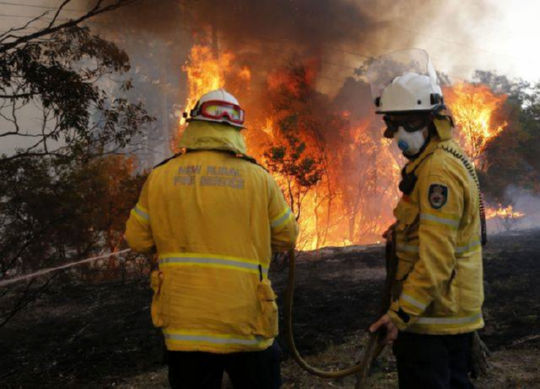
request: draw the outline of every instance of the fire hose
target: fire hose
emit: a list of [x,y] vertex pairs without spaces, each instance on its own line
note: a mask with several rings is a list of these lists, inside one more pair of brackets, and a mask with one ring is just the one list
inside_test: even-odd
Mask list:
[[[285,298],[285,321],[287,336],[287,340],[291,354],[299,366],[311,374],[323,378],[333,379],[358,374],[358,380],[356,388],[363,388],[372,363],[382,351],[384,347],[382,340],[385,334],[380,330],[374,333],[369,333],[368,341],[361,360],[352,366],[339,370],[323,370],[310,365],[301,355],[295,345],[293,327],[293,306],[296,262],[294,249],[288,252],[289,262],[289,271],[287,292]],[[393,228],[391,234],[386,244],[386,274],[385,287],[383,299],[381,304],[380,315],[384,314],[387,310],[390,304],[392,282],[394,278],[397,265],[397,257],[395,256],[394,237]]]
[[30,274],[27,274],[11,278],[12,279],[5,279],[0,280],[0,287],[2,287],[22,281],[28,280],[54,272],[87,263],[93,262],[102,259],[121,254],[126,253],[131,251],[131,249],[125,249],[120,251],[112,252],[105,254],[100,254],[100,255],[69,263],[54,267],[43,269]]

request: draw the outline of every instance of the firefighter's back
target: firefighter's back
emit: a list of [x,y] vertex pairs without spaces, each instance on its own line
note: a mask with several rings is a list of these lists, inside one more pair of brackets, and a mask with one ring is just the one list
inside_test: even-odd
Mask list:
[[227,352],[266,349],[277,333],[277,306],[268,276],[272,239],[280,231],[273,231],[275,226],[290,234],[296,234],[290,227],[291,214],[274,181],[264,169],[257,165],[228,152],[201,150],[187,153],[173,159],[154,170],[148,179],[143,190],[150,226],[159,258],[159,270],[153,273],[154,298],[152,308],[153,323],[163,329],[168,350]]
[[163,254],[174,252],[191,252],[226,255],[267,261],[270,256],[270,229],[268,208],[269,198],[268,173],[259,166],[226,152],[210,151],[194,151],[175,158],[154,170],[149,181],[148,198],[152,217],[151,224],[158,253]]

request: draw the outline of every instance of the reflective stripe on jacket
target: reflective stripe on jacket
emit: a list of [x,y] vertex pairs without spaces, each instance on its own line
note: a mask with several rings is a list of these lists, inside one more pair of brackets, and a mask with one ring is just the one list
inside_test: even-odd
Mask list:
[[406,172],[410,173],[416,168],[417,181],[412,193],[403,196],[394,211],[396,218],[396,248],[398,259],[398,267],[393,292],[394,300],[388,314],[400,330],[429,334],[455,334],[469,332],[484,326],[481,311],[483,299],[482,253],[480,232],[479,197],[477,185],[462,161],[456,155],[464,154],[454,141],[434,138],[419,157],[407,165]]
[[[296,222],[279,188],[269,173],[259,166],[229,153],[199,150],[179,156],[153,170],[144,185],[138,202],[131,212],[126,231],[126,239],[131,247],[139,251],[145,251],[155,247],[159,256],[158,268],[151,274],[151,282],[154,293],[151,310],[154,325],[161,327],[168,350],[199,351],[223,353],[266,349],[278,333],[276,296],[272,289],[268,274],[272,250],[284,250],[294,247],[297,231]],[[196,128],[202,138],[205,134],[205,125],[198,123]],[[205,139],[205,146],[216,146],[209,137]],[[219,125],[213,124],[208,127],[215,133]]]

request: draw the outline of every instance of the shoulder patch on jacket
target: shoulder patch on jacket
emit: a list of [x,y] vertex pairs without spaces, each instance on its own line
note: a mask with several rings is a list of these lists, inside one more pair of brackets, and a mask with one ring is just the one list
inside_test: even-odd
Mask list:
[[447,186],[440,184],[431,184],[429,188],[428,197],[430,205],[435,209],[439,209],[446,204],[448,196],[448,190]]

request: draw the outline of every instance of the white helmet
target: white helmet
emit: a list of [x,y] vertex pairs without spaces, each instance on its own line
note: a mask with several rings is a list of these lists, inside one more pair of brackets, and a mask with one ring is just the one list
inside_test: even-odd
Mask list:
[[441,87],[428,76],[412,72],[408,72],[395,78],[382,92],[381,96],[375,99],[376,113],[392,113],[418,111],[433,111],[442,106],[443,102]]
[[436,110],[443,105],[442,93],[437,75],[427,52],[422,49],[407,49],[387,53],[377,58],[369,65],[366,76],[370,84],[372,96],[376,106],[376,113],[388,113],[430,111]]
[[189,118],[186,112],[184,115],[188,121],[192,120],[196,120],[223,123],[239,128],[243,128],[245,116],[245,112],[240,106],[238,101],[234,96],[223,89],[216,89],[218,90],[211,91],[203,95],[196,104],[194,108],[189,112]]

